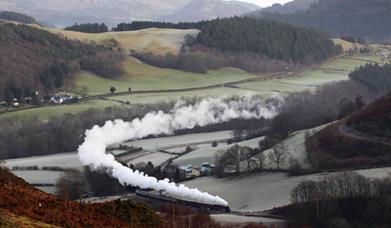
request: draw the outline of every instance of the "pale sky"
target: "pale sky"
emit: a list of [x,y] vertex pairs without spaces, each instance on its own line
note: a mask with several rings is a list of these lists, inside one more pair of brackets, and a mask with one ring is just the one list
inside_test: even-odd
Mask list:
[[252,3],[257,5],[261,7],[265,7],[273,5],[274,3],[278,3],[283,4],[291,1],[293,0],[238,0],[240,1]]

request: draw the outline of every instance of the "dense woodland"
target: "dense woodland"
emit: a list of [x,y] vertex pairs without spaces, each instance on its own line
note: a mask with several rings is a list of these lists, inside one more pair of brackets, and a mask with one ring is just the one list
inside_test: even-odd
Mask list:
[[350,73],[349,77],[353,80],[360,83],[365,85],[372,90],[376,92],[387,93],[391,91],[391,64],[380,65],[376,64],[365,64],[367,65],[361,66]]
[[132,55],[142,61],[155,66],[171,68],[194,72],[203,73],[210,69],[218,69],[224,67],[236,67],[251,72],[259,73],[278,72],[293,70],[298,68],[304,64],[309,64],[321,61],[337,54],[341,51],[339,46],[335,46],[326,34],[313,30],[293,27],[288,25],[276,22],[235,17],[234,18],[220,19],[195,23],[180,23],[176,24],[163,22],[134,22],[130,24],[122,24],[118,25],[117,30],[133,30],[151,27],[187,29],[194,28],[202,30],[196,39],[187,35],[185,45],[182,49],[180,54],[176,56],[169,54],[163,56],[150,53],[132,53]]
[[[23,25],[5,24],[0,24],[0,99],[9,102],[15,97],[19,102],[23,102],[25,97],[31,96],[33,92],[38,91],[44,94],[63,85],[66,80],[71,78],[74,72],[80,69],[86,69],[91,70],[91,66],[99,64],[99,67],[92,71],[103,77],[108,75],[107,71],[113,71],[115,76],[121,74],[121,65],[114,62],[122,60],[119,58],[111,58],[113,54],[109,54],[111,51],[102,46],[95,46],[86,44],[76,41],[63,39],[58,36],[42,30]],[[78,62],[88,56],[91,60],[84,60],[82,65]]]
[[75,23],[74,25],[67,27],[63,28],[66,30],[71,31],[75,31],[87,33],[102,33],[107,32],[109,31],[107,26],[103,23],[99,24],[97,23],[93,23],[79,24]]
[[317,31],[309,29],[293,27],[282,23],[264,20],[260,20],[249,18],[236,18],[213,20],[201,27],[201,32],[196,42],[204,46],[222,51],[247,52],[255,53],[266,56],[267,58],[303,63],[320,61],[336,54],[340,51],[334,44],[327,35]]
[[28,24],[36,23],[36,20],[32,17],[24,14],[8,11],[0,11],[0,19],[8,20]]
[[294,25],[315,28],[329,32],[334,36],[339,36],[350,35],[356,37],[363,37],[373,41],[383,41],[391,39],[391,1],[387,0],[319,0],[319,3],[312,4],[309,10],[298,11],[292,13],[282,14],[276,13],[258,12],[251,16],[257,17],[285,22]]

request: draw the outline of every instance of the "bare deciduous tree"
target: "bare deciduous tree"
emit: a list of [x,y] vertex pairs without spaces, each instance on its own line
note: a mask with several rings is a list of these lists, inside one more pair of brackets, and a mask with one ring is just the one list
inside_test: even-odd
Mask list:
[[288,154],[285,146],[283,142],[279,144],[278,144],[273,148],[271,153],[268,154],[268,157],[271,163],[275,163],[276,165],[277,169],[280,169],[281,168],[281,164],[287,159]]

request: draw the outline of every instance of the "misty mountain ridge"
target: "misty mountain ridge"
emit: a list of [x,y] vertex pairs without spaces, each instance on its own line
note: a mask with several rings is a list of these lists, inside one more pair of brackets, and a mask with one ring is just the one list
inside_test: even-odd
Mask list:
[[160,17],[157,19],[161,21],[176,22],[188,22],[195,21],[208,20],[220,17],[227,17],[241,15],[252,11],[258,8],[256,5],[251,4],[238,1],[232,1],[210,0],[193,0],[182,8],[172,14]]
[[114,26],[122,22],[130,22],[133,20],[155,20],[182,21],[205,20],[220,17],[225,17],[243,14],[253,11],[259,8],[257,5],[236,1],[214,0],[117,0],[44,0],[40,1],[30,0],[4,0],[0,2],[0,10],[13,11],[30,15],[40,21],[49,22],[57,26],[62,27],[70,25],[74,23],[85,23],[92,22],[105,23],[110,26]]

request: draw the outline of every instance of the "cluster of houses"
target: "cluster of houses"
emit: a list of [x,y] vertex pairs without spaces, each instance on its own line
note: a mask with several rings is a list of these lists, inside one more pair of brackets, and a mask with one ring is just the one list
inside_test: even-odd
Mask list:
[[74,103],[78,101],[78,97],[76,97],[66,94],[62,94],[58,93],[60,94],[56,94],[49,99],[49,103],[52,104],[61,104]]
[[[52,96],[46,97],[40,100],[37,100],[38,96],[38,92],[36,92],[31,96],[29,96],[22,99],[24,100],[18,100],[17,98],[13,98],[10,102],[2,101],[0,101],[0,106],[7,107],[12,107],[17,108],[23,105],[24,104],[32,104],[36,105],[43,104],[66,104],[78,102],[79,98],[71,95],[59,93]],[[33,98],[33,96],[35,98],[35,102]]]
[[206,162],[199,167],[200,168],[195,168],[191,165],[178,166],[177,170],[180,179],[191,179],[202,176],[208,176],[214,174],[215,170],[215,166]]

